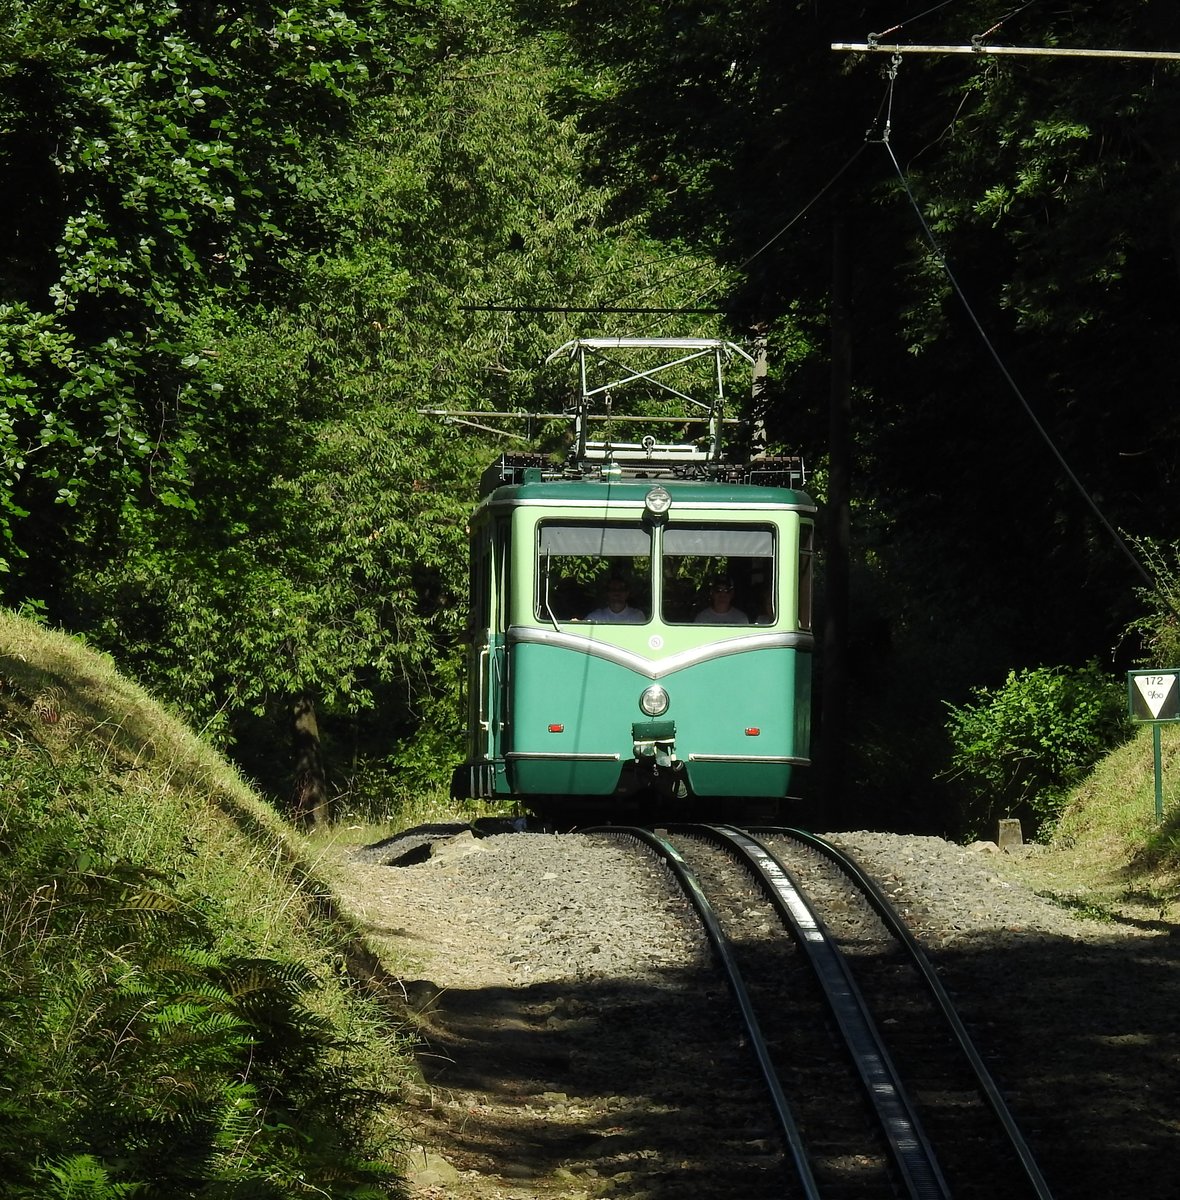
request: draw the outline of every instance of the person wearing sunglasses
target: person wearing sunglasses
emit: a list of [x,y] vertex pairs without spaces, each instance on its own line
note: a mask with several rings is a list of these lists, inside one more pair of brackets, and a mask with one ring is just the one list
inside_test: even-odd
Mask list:
[[710,605],[695,616],[695,623],[726,624],[748,624],[749,620],[745,612],[733,606],[734,586],[733,579],[725,575],[713,579],[710,589]]

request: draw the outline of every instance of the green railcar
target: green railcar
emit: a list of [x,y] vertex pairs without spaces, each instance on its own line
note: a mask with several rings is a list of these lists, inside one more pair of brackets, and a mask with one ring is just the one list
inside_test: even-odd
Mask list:
[[483,498],[471,521],[471,613],[466,760],[453,775],[456,798],[516,798],[524,809],[545,813],[603,811],[627,800],[663,813],[714,800],[717,813],[729,811],[721,798],[782,798],[790,795],[795,772],[809,763],[814,501],[794,483],[798,474],[762,463],[677,477],[677,471],[614,470],[610,463],[573,473],[501,460],[486,479]]

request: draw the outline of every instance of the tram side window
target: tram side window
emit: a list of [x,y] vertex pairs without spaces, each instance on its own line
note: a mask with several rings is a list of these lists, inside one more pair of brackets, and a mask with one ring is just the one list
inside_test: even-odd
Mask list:
[[800,526],[798,581],[798,622],[801,629],[810,630],[812,626],[813,556],[813,544],[814,526],[806,523]]
[[470,564],[469,597],[469,621],[471,633],[477,635],[480,630],[487,631],[490,622],[491,602],[491,546],[487,536],[481,533],[473,543]]
[[510,559],[511,550],[510,525],[507,517],[497,517],[494,528],[494,569],[495,625],[497,632],[504,633],[508,627],[510,616],[510,590],[511,582]]
[[[639,524],[544,521],[538,526],[535,613],[538,620],[563,622],[602,619],[630,624],[648,620],[650,612],[651,582],[651,534]],[[617,604],[619,580],[626,588],[626,604]],[[613,600],[620,613],[605,618]]]
[[667,623],[740,624],[773,624],[777,618],[775,607],[775,530],[770,526],[671,523],[664,531],[662,564],[663,618]]

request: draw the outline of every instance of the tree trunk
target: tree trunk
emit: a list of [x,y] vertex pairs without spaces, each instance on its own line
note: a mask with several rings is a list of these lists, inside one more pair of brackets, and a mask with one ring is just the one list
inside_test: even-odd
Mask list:
[[843,828],[850,809],[844,760],[847,753],[846,709],[849,584],[851,461],[851,397],[850,262],[847,244],[847,227],[842,214],[836,213],[833,229],[833,274],[831,304],[831,378],[829,440],[829,482],[825,539],[825,625],[823,633],[823,688],[820,729],[820,757],[824,810],[830,828]]
[[314,701],[309,694],[304,693],[296,698],[291,707],[291,726],[294,755],[294,767],[291,800],[294,821],[303,826],[319,826],[328,820],[328,794]]

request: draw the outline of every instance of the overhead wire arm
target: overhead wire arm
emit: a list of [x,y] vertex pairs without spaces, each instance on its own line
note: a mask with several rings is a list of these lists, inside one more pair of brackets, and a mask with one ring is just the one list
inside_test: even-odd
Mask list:
[[1112,49],[1007,46],[978,43],[962,44],[883,44],[874,40],[877,35],[869,34],[869,41],[858,43],[831,43],[831,50],[846,52],[905,54],[954,54],[1008,56],[1110,58],[1123,59],[1142,59],[1164,61],[1180,61],[1180,51],[1143,51]]

